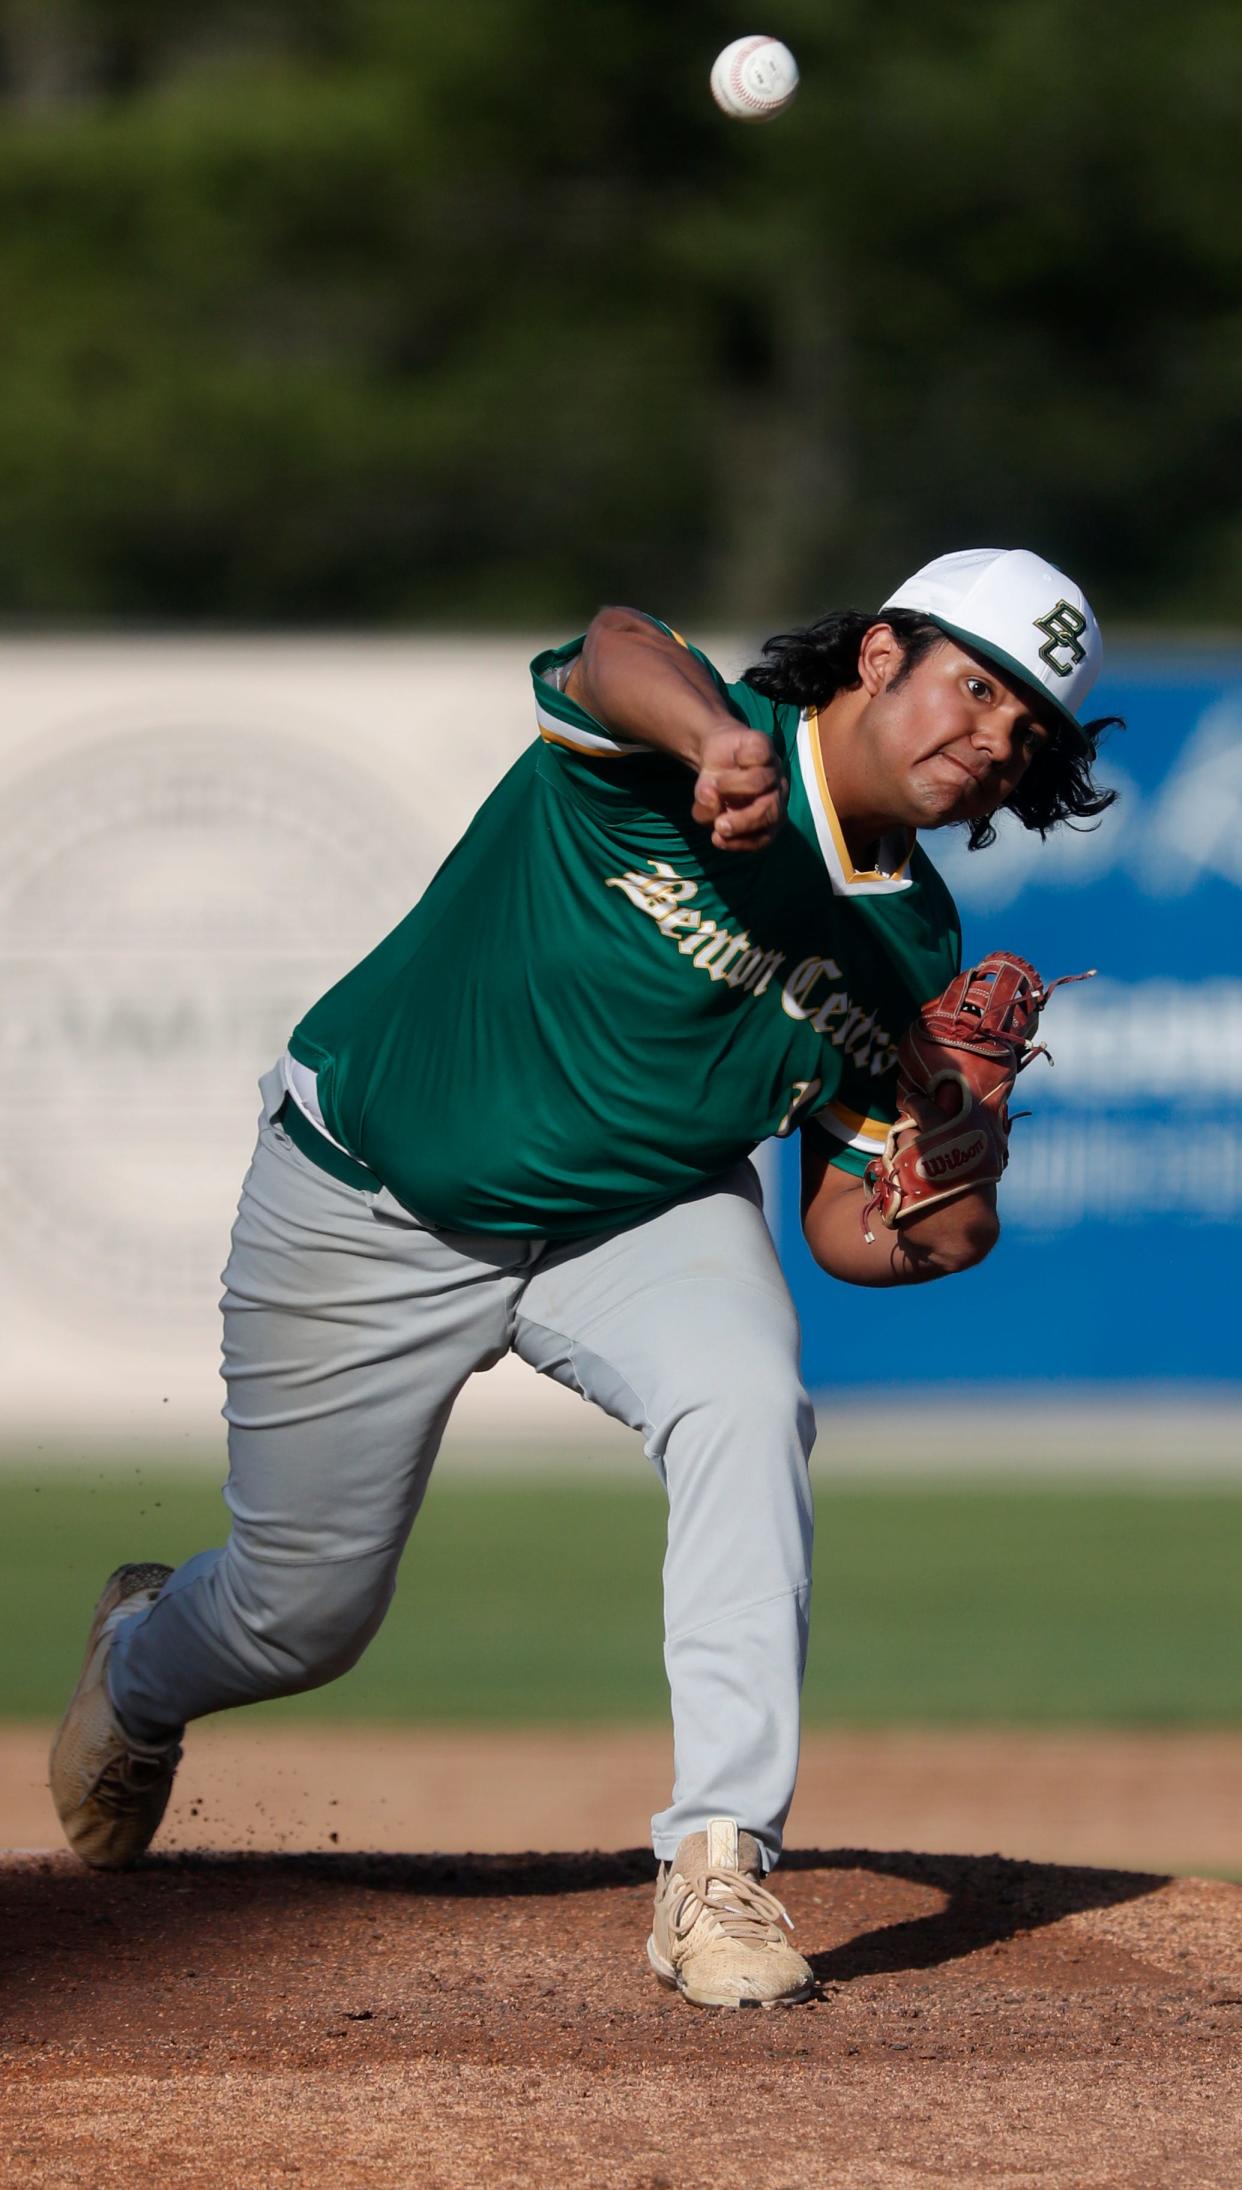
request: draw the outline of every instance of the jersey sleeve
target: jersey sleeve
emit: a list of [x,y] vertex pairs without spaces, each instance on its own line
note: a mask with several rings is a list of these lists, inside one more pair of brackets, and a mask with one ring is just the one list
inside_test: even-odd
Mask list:
[[584,635],[558,648],[549,649],[537,655],[530,664],[538,732],[545,745],[596,759],[621,759],[644,752],[643,745],[618,741],[604,726],[567,695],[565,688],[568,676],[584,645]]
[[[643,759],[648,763],[682,770],[681,763],[647,744],[619,740],[599,721],[569,697],[565,689],[572,666],[582,652],[584,636],[538,654],[530,665],[538,730],[544,744],[595,763]],[[729,685],[707,655],[659,617],[647,616],[646,620],[688,651],[708,672],[727,707],[744,723],[772,732],[772,706],[743,683]]]
[[877,1101],[866,1111],[857,1110],[839,1096],[813,1115],[804,1130],[819,1135],[830,1165],[861,1177],[870,1161],[883,1153],[888,1131],[896,1116],[894,1073],[892,1099],[882,1105]]

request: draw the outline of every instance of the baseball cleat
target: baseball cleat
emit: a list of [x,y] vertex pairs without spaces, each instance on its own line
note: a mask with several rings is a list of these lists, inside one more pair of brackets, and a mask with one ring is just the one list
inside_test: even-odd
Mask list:
[[144,1853],[164,1816],[181,1750],[176,1741],[156,1747],[138,1743],[124,1732],[113,1709],[106,1684],[107,1666],[117,1625],[150,1609],[174,1569],[160,1564],[121,1565],[108,1579],[94,1612],[81,1675],[52,1745],[49,1767],[51,1793],[69,1845],[84,1862],[99,1869],[116,1870],[132,1864]]
[[653,1927],[646,1949],[655,1975],[694,2005],[723,2008],[791,2004],[811,1998],[816,1988],[813,1971],[785,1937],[792,1924],[782,1904],[764,1885],[758,1844],[731,1819],[716,1819],[703,1832],[683,1838],[671,1865],[661,1864],[657,1883]]

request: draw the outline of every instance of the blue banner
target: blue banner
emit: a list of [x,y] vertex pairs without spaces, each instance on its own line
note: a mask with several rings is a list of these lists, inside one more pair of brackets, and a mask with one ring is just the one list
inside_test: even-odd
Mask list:
[[1090,699],[1091,715],[1122,714],[1128,726],[1105,739],[1097,777],[1122,795],[1096,828],[1057,831],[1046,842],[1006,822],[989,850],[970,854],[959,831],[924,840],[962,909],[966,963],[995,947],[1011,949],[1035,963],[1046,978],[1095,965],[1096,980],[1056,992],[1041,1027],[1056,1064],[1037,1060],[1023,1076],[1014,1108],[1034,1113],[1015,1124],[1001,1199],[1003,1239],[981,1270],[899,1294],[866,1292],[827,1280],[812,1264],[798,1234],[796,1150],[781,1149],[774,1216],[803,1326],[805,1373],[812,1387],[1012,1381],[1242,1381],[1239,1323],[1242,1196],[1242,656],[1124,659]]

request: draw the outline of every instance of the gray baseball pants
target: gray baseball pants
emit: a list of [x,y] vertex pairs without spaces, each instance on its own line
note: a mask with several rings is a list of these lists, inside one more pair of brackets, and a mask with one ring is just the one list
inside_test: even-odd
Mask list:
[[436,1232],[416,1221],[385,1191],[368,1194],[323,1173],[272,1118],[284,1092],[275,1072],[264,1078],[259,1142],[243,1189],[225,1281],[223,1371],[228,1389],[230,1542],[181,1566],[149,1614],[120,1627],[109,1667],[113,1702],[128,1732],[159,1743],[202,1714],[322,1685],[353,1666],[381,1624],[452,1406],[467,1377],[512,1351],[640,1432],[670,1500],[664,1587],[667,1668],[674,1726],[675,1782],[671,1804],[653,1819],[653,1849],[666,1860],[684,1836],[718,1816],[734,1817],[775,1861],[796,1778],[800,1690],[808,1630],[812,1509],[807,1463],[815,1425],[798,1373],[798,1328],[748,1164],[640,1225],[570,1243]]

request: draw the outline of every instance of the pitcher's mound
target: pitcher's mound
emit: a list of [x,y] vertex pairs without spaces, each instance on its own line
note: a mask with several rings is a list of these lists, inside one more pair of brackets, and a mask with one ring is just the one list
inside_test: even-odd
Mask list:
[[645,1851],[553,1856],[169,1856],[118,1879],[84,1873],[69,1856],[11,1858],[0,1873],[7,1940],[6,2184],[10,2190],[131,2190],[135,2179],[251,2190],[277,2184],[464,2190],[572,2184],[599,2190],[808,2190],[940,2185],[1234,2186],[1242,2144],[1242,1886],[985,1859],[837,1851],[791,1854],[775,1880],[824,1988],[817,2004],[783,2011],[718,2014],[692,2010],[653,1982],[643,1959],[653,1866]]

